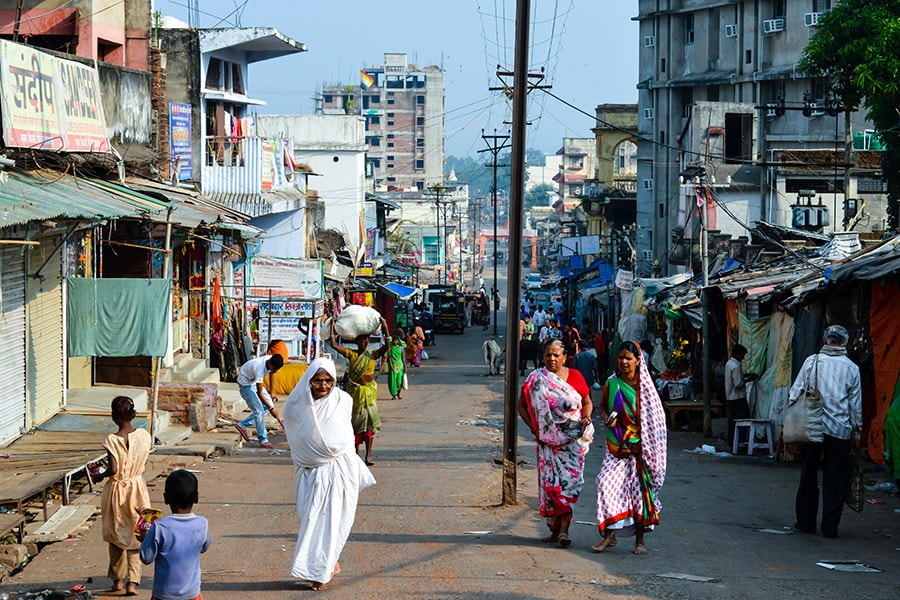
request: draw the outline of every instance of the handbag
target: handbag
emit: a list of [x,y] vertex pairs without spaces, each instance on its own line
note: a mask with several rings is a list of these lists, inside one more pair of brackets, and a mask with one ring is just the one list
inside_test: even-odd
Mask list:
[[[807,374],[807,379],[803,390],[797,398],[788,402],[784,410],[783,429],[783,439],[785,443],[820,443],[824,440],[823,431],[823,411],[821,394],[817,388],[817,370],[818,356],[817,354],[813,367]],[[810,378],[814,379],[812,388],[810,388]]]
[[404,390],[408,390],[409,388],[408,382],[408,378],[406,373],[403,374],[402,383],[402,389]]
[[863,476],[855,455],[851,460],[851,470],[849,482],[845,497],[845,503],[851,510],[858,513],[862,512],[865,503],[864,498],[865,490]]

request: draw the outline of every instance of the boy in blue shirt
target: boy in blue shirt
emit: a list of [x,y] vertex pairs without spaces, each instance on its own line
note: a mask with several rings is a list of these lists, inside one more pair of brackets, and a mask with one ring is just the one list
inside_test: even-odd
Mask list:
[[141,545],[140,552],[141,561],[145,564],[156,562],[151,600],[202,600],[200,590],[201,582],[200,555],[210,547],[210,536],[207,521],[204,517],[192,514],[193,505],[198,502],[198,481],[195,475],[185,470],[175,470],[168,476],[165,483],[164,500],[171,510],[172,515],[158,519],[152,525]]

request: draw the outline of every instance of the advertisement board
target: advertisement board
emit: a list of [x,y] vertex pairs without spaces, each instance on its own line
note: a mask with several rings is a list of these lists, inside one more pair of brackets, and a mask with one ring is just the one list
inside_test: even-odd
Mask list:
[[[324,295],[324,260],[289,259],[258,256],[248,259],[247,268],[250,277],[246,283],[248,296],[265,297],[271,296],[277,298],[295,298],[309,300],[323,299]],[[243,275],[244,269],[236,269],[234,276],[236,295],[241,295],[244,286]]]
[[560,240],[560,254],[564,257],[576,255],[600,254],[600,238],[596,235],[590,235],[588,236],[577,236],[562,238]]
[[0,40],[0,96],[2,103],[3,137],[7,146],[71,152],[110,152],[100,94],[99,79],[96,68],[48,54],[31,47]]
[[170,159],[173,166],[178,165],[177,181],[192,180],[192,105],[173,102],[170,105]]

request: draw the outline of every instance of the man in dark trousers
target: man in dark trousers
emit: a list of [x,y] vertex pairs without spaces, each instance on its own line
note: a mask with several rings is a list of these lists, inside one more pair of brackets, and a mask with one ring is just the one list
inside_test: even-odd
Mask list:
[[807,374],[811,372],[810,385],[821,393],[823,412],[822,420],[824,437],[823,442],[806,444],[802,447],[802,471],[795,504],[796,518],[794,529],[806,533],[815,533],[819,500],[818,469],[820,456],[824,455],[822,462],[822,508],[821,531],[825,538],[836,538],[851,473],[851,456],[858,452],[862,424],[861,405],[861,384],[859,367],[847,357],[846,347],[849,337],[847,330],[839,325],[831,325],[824,331],[824,346],[820,352],[807,358],[791,388],[789,400],[797,399],[806,389]]
[[746,396],[746,383],[754,380],[758,377],[753,373],[743,374],[741,364],[747,353],[746,347],[736,343],[732,348],[732,357],[725,365],[725,395],[727,403],[728,437],[728,444],[734,444],[735,426],[735,420],[751,418],[750,411]]

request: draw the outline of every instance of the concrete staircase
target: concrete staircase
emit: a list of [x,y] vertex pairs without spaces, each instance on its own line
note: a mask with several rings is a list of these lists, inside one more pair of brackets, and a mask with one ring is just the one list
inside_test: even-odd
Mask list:
[[172,367],[162,369],[160,375],[161,381],[200,383],[220,383],[219,373],[218,369],[207,367],[204,359],[195,358],[189,354],[177,354],[174,358],[174,362]]

